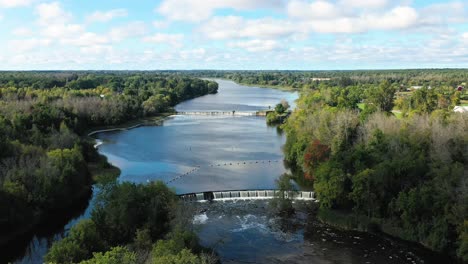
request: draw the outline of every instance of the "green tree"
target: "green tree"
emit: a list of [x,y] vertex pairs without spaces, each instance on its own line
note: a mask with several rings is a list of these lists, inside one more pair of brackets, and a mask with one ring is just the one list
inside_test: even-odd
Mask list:
[[80,262],[80,264],[117,264],[115,263],[124,264],[137,264],[137,258],[136,254],[130,251],[124,247],[118,246],[111,249],[111,250],[104,253],[94,253],[91,259]]
[[394,98],[396,90],[396,88],[392,86],[389,81],[384,80],[386,81],[381,82],[379,86],[371,88],[368,91],[367,97],[367,101],[375,106],[382,111],[386,112],[390,112],[393,108],[394,104]]

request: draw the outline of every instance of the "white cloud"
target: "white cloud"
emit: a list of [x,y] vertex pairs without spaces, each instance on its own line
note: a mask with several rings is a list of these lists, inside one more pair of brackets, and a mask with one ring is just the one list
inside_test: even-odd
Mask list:
[[0,8],[9,8],[22,7],[29,6],[35,1],[33,0],[0,0]]
[[212,16],[214,10],[228,8],[226,9],[243,10],[247,10],[263,8],[276,8],[282,6],[282,0],[258,0],[254,1],[250,0],[206,0],[202,1],[194,0],[164,0],[156,9],[155,11],[164,16],[170,20],[187,21],[196,22],[208,19]]
[[223,17],[215,17],[206,22],[199,28],[199,32],[211,39],[223,40],[224,39],[249,38],[274,38],[285,37],[298,32],[302,29],[291,22],[269,18],[265,18],[248,20],[238,16],[227,16]]
[[36,13],[37,13],[39,17],[38,19],[38,23],[43,26],[47,26],[51,24],[62,24],[66,23],[70,20],[72,16],[71,13],[64,11],[60,3],[58,2],[53,2],[49,3],[45,3],[39,4],[36,8]]
[[113,50],[113,48],[111,46],[107,45],[94,45],[90,46],[85,46],[80,48],[80,51],[85,55],[91,55],[95,56],[96,55],[100,55],[112,52]]
[[129,14],[128,13],[126,9],[112,9],[114,10],[104,11],[97,11],[93,13],[86,17],[86,21],[89,23],[98,22],[106,22],[110,21],[115,18],[121,17],[125,17]]
[[82,25],[78,24],[51,24],[47,26],[42,28],[41,29],[41,34],[47,37],[54,38],[58,40],[62,39],[63,38],[68,38],[75,37],[84,33],[85,33],[85,29]]
[[169,21],[165,21],[160,20],[156,21],[153,21],[153,26],[157,29],[164,29],[168,27],[169,27],[170,23]]
[[63,44],[78,46],[92,46],[105,44],[109,42],[108,38],[104,37],[92,32],[84,32],[84,33],[69,37],[70,38],[64,38],[59,41]]
[[195,48],[197,49],[183,50],[179,52],[179,56],[183,59],[204,59],[206,54],[206,50],[203,48]]
[[431,25],[436,25],[452,23],[468,23],[468,11],[467,2],[464,3],[460,1],[453,1],[455,2],[438,3],[430,5],[421,9],[421,14],[422,24]]
[[254,39],[252,40],[244,41],[240,41],[228,43],[229,48],[230,47],[237,48],[241,48],[246,50],[250,52],[260,52],[271,51],[280,48],[280,46],[277,41],[273,40],[266,40]]
[[33,31],[29,28],[25,27],[19,27],[12,30],[12,34],[16,36],[25,37],[33,35]]
[[414,8],[408,7],[396,7],[387,13],[380,15],[371,15],[363,17],[363,21],[367,26],[368,29],[381,29],[385,30],[404,29],[418,24],[418,14]]
[[10,40],[8,43],[9,49],[13,51],[21,53],[23,52],[27,52],[31,51],[35,49],[39,49],[43,47],[49,46],[52,42],[50,39],[45,39],[29,38],[31,39],[17,40]]
[[330,19],[335,18],[341,15],[340,10],[336,6],[336,5],[326,1],[318,0],[320,1],[315,1],[311,3],[304,1],[300,1],[294,0],[289,2],[287,6],[287,11],[289,16],[297,18],[308,19]]
[[374,9],[378,9],[386,7],[389,3],[389,0],[339,0],[339,5],[345,8],[357,8]]
[[120,41],[124,39],[134,37],[138,37],[146,34],[148,29],[146,23],[142,21],[134,21],[136,22],[131,22],[123,26],[115,27],[110,30],[109,35],[110,38],[115,41]]
[[181,47],[184,36],[181,34],[170,34],[158,33],[144,38],[143,37],[143,41],[150,43],[165,44],[170,45],[176,47]]
[[302,30],[306,29],[314,32],[325,33],[353,33],[366,32],[372,30],[394,30],[405,29],[418,26],[418,13],[414,8],[406,6],[398,6],[393,8],[388,11],[378,12],[364,12],[358,15],[348,15],[344,14],[338,15],[332,15],[334,12],[332,8],[328,8],[329,12],[321,15],[323,16],[307,16],[306,12],[302,13],[304,9],[296,6],[292,6],[293,9],[288,9],[290,13],[300,20],[296,21],[297,25],[295,28]]

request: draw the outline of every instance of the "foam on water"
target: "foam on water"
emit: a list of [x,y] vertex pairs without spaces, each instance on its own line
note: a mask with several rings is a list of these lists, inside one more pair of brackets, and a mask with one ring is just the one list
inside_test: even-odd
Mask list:
[[204,214],[199,214],[194,216],[193,220],[193,224],[205,224],[207,222],[208,218],[209,217],[205,214],[207,213],[202,213]]

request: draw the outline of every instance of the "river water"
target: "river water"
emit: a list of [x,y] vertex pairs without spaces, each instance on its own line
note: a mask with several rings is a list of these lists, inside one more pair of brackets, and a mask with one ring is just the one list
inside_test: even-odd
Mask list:
[[[208,95],[184,102],[176,106],[178,112],[230,112],[235,111],[235,115],[177,115],[167,118],[161,126],[141,127],[126,131],[98,133],[96,138],[104,143],[99,146],[99,152],[107,157],[110,162],[121,169],[119,180],[143,183],[155,180],[164,180],[179,193],[226,190],[274,188],[276,178],[287,171],[282,162],[283,156],[281,148],[286,138],[274,127],[267,126],[264,117],[250,116],[249,113],[274,107],[281,99],[286,99],[294,108],[294,100],[298,98],[297,93],[238,85],[231,81],[217,80],[219,87],[218,94]],[[282,220],[268,214],[268,203],[263,201],[198,204],[202,213],[195,215],[194,226],[204,246],[213,247],[225,263],[391,263],[434,263],[435,258],[426,251],[406,246],[401,243],[349,232],[340,232],[319,223],[307,211],[299,212],[292,223],[282,224]],[[44,255],[54,240],[61,239],[78,220],[89,216],[92,206],[92,200],[89,206],[70,216],[71,220],[34,235],[26,240],[22,249],[2,254],[0,262],[12,260],[16,263],[41,263]]]

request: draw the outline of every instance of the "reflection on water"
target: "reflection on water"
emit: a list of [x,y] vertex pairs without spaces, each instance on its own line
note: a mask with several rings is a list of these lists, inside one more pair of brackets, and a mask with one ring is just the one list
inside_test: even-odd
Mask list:
[[[100,133],[98,139],[111,143],[101,145],[99,149],[100,153],[106,155],[109,161],[120,168],[122,172],[120,181],[145,182],[155,180],[172,181],[168,184],[174,187],[178,193],[251,188],[273,188],[275,179],[286,171],[282,162],[283,156],[281,148],[286,138],[273,127],[267,127],[264,117],[248,116],[192,116],[176,115],[165,120],[162,126],[143,127],[124,132]],[[220,85],[218,94],[208,95],[181,103],[176,107],[177,111],[254,111],[268,109],[283,99],[288,100],[292,106],[298,94],[269,89],[241,86],[229,81],[218,80]]]
[[285,171],[282,161],[281,147],[284,143],[284,137],[277,135],[276,129],[267,127],[264,118],[258,117],[223,117],[177,116],[165,121],[163,126],[145,127],[122,133],[107,133],[99,135],[100,139],[116,143],[101,145],[100,152],[108,157],[109,161],[120,168],[122,172],[120,180],[125,181],[143,182],[160,179],[167,181],[179,175],[183,175],[179,180],[169,183],[180,193],[219,190],[257,188],[274,188],[274,180]]

